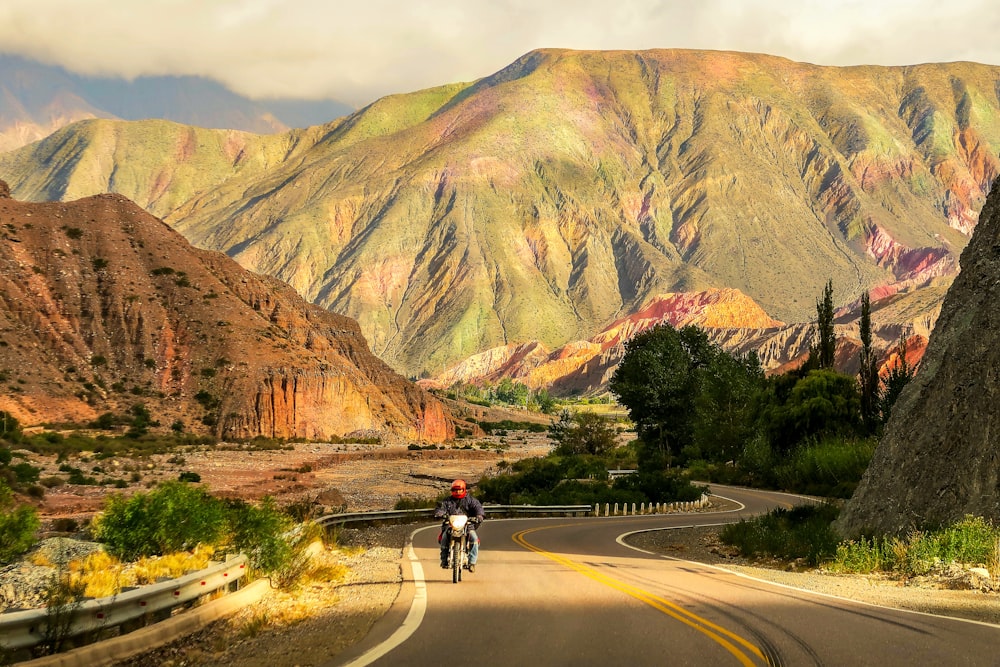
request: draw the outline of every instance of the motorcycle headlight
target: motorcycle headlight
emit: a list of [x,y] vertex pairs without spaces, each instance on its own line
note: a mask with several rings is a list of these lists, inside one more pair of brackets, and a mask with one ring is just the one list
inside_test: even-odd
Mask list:
[[452,529],[459,531],[465,528],[469,518],[465,515],[450,515],[449,518],[449,523]]

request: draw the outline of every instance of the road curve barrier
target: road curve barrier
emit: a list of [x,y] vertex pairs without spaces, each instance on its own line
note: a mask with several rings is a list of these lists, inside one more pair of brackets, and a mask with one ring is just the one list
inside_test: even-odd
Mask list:
[[[422,509],[377,511],[331,514],[315,519],[316,523],[326,528],[353,525],[368,525],[378,523],[410,523],[426,519],[433,519],[435,508],[424,508]],[[593,508],[589,505],[558,505],[542,506],[520,505],[492,505],[488,504],[483,506],[485,515],[509,517],[524,516],[585,516],[591,514]]]
[[[114,596],[85,600],[76,605],[72,604],[54,612],[43,609],[20,610],[0,614],[0,648],[16,656],[28,653],[30,649],[44,642],[53,633],[75,645],[99,641],[115,631],[120,635],[170,617],[177,608],[191,604],[218,592],[227,593],[237,590],[247,571],[247,557],[239,555],[196,572],[155,584],[126,590]],[[49,626],[56,623],[60,626],[51,630]]]
[[[705,507],[709,501],[709,494],[702,494],[698,500],[694,501],[663,503],[642,503],[637,506],[635,502],[630,505],[624,502],[619,510],[619,503],[605,503],[603,507],[603,516],[621,516],[668,513],[688,511]],[[594,516],[602,517],[602,507],[599,503],[594,505],[593,510]]]

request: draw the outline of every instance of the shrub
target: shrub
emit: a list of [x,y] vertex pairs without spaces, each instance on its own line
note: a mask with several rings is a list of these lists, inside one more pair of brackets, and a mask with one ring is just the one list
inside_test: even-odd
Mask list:
[[197,483],[201,481],[201,477],[198,473],[191,471],[184,471],[179,474],[178,481],[182,482],[186,482]]
[[737,547],[744,557],[770,556],[788,560],[802,559],[809,565],[816,565],[833,557],[837,550],[838,538],[831,525],[839,513],[839,509],[832,504],[803,505],[790,509],[777,509],[768,514],[750,520],[724,526],[720,534],[721,542]]
[[14,561],[22,554],[29,550],[36,540],[35,535],[40,525],[35,509],[29,505],[21,505],[14,508],[13,494],[11,490],[4,482],[0,480],[0,564],[6,564]]
[[895,572],[906,576],[923,575],[941,565],[952,563],[992,566],[998,557],[998,541],[1000,537],[1000,529],[981,517],[967,516],[961,521],[938,531],[915,531],[904,537],[865,538],[839,544],[831,570],[848,573],[866,573],[878,571]]
[[267,574],[273,574],[288,564],[293,556],[292,544],[282,535],[291,528],[291,519],[279,511],[271,498],[264,498],[258,508],[242,501],[234,501],[230,503],[229,510],[232,527],[232,548],[246,554],[254,567]]
[[11,470],[13,471],[18,483],[23,484],[31,484],[37,482],[39,478],[40,469],[31,465],[25,461],[11,466]]
[[437,500],[434,498],[418,498],[402,497],[402,496],[397,499],[393,509],[398,510],[408,510],[434,508],[437,504]]
[[129,498],[118,495],[108,497],[103,514],[96,520],[95,537],[106,544],[111,553],[125,560],[194,548],[199,543],[210,544],[216,543],[226,530],[226,512],[222,502],[209,495],[204,489],[179,482],[168,482],[148,493],[138,493]]
[[861,439],[847,438],[827,438],[818,442],[795,448],[787,459],[774,467],[773,473],[780,487],[789,491],[829,497],[850,498],[870,462],[877,442],[874,438]]

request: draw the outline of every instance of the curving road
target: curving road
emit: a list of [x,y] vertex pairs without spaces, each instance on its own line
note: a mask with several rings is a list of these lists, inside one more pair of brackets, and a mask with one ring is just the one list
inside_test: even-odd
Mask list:
[[404,569],[405,585],[397,603],[360,644],[338,657],[332,665],[429,665],[462,663],[508,667],[528,665],[790,665],[1000,665],[1000,627],[871,606],[757,581],[710,566],[650,554],[626,546],[620,538],[627,532],[729,522],[798,501],[788,495],[716,486],[713,492],[745,504],[738,512],[631,517],[493,520],[485,523],[480,532],[483,544],[478,571],[456,586],[437,564],[436,525],[417,530]]

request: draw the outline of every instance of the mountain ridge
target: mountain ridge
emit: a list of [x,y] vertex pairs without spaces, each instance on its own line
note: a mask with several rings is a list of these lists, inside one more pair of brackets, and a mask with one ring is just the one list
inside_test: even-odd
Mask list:
[[130,80],[111,77],[80,76],[61,67],[46,65],[23,57],[0,54],[0,151],[12,150],[41,139],[72,122],[94,118],[114,118],[123,120],[164,119],[195,126],[267,133],[285,132],[292,128],[321,124],[353,112],[354,108],[329,100],[298,100],[290,99],[252,100],[232,92],[214,80],[193,76],[145,76]]
[[[836,68],[809,65],[767,55],[676,50],[594,52],[548,49],[531,52],[488,78],[384,98],[333,123],[280,135],[268,165],[223,159],[222,140],[205,141],[215,158],[201,188],[193,176],[172,185],[174,172],[191,167],[173,157],[178,138],[149,153],[128,183],[117,183],[96,168],[98,155],[75,125],[58,138],[0,156],[0,167],[20,197],[74,193],[116,188],[146,206],[161,183],[171,204],[155,211],[198,246],[223,251],[250,269],[284,279],[308,300],[357,319],[376,353],[407,375],[423,375],[492,348],[536,341],[548,350],[588,338],[658,295],[731,287],[750,297],[772,317],[787,322],[807,322],[826,281],[833,279],[840,303],[853,302],[864,291],[904,292],[956,275],[958,258],[1000,164],[999,68],[971,63]],[[141,124],[115,124],[121,154],[150,132]]]

